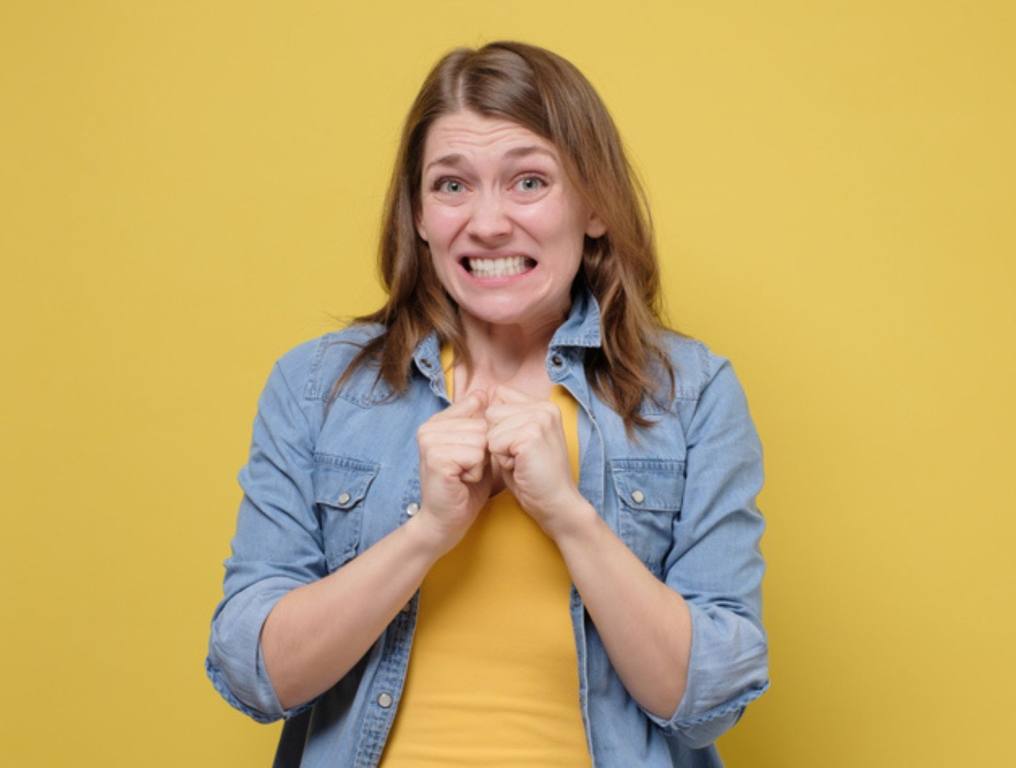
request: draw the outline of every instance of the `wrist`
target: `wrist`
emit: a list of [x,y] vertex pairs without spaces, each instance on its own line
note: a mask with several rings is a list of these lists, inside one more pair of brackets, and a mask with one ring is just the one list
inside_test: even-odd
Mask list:
[[407,521],[403,526],[414,541],[417,550],[425,554],[432,561],[436,561],[456,545],[458,540],[442,528],[433,515],[426,507],[421,507],[416,514]]
[[574,541],[585,539],[593,527],[600,519],[595,509],[586,499],[576,492],[574,495],[557,507],[560,511],[554,514],[551,518],[554,522],[553,530],[547,532],[560,549],[569,545]]

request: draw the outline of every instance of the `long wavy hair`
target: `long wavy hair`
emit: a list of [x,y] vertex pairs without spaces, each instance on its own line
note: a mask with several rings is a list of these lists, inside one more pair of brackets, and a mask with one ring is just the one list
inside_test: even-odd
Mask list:
[[663,381],[669,379],[669,400],[674,396],[675,373],[657,333],[662,327],[658,269],[652,220],[645,193],[626,156],[615,123],[594,88],[573,64],[546,49],[515,41],[495,41],[477,49],[457,48],[444,55],[428,74],[406,117],[384,206],[378,252],[380,271],[388,298],[382,307],[353,321],[383,324],[384,332],[364,344],[332,386],[329,402],[356,369],[370,362],[378,367],[378,375],[396,395],[407,390],[413,350],[433,330],[468,367],[470,362],[457,307],[438,279],[427,243],[420,237],[414,223],[420,208],[423,150],[429,127],[443,115],[467,109],[482,116],[512,120],[551,142],[559,151],[565,171],[576,190],[606,226],[606,234],[595,239],[585,236],[579,279],[584,277],[601,310],[601,348],[588,349],[584,361],[585,373],[595,392],[623,418],[627,431],[653,424],[640,412],[645,397],[658,402]]

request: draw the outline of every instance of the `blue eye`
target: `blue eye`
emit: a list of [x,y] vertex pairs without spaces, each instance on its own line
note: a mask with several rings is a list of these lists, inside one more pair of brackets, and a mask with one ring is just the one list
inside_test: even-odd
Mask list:
[[[520,180],[521,183],[532,182],[538,182],[538,184],[542,186],[546,186],[546,182],[541,178],[537,176],[527,176]],[[538,191],[540,188],[540,186],[530,186],[526,188],[525,187],[525,191]]]
[[[433,183],[433,189],[437,191],[457,194],[465,188],[461,181],[451,177],[442,177]],[[529,192],[535,192],[548,185],[544,179],[538,176],[527,176],[520,179],[518,183],[525,185],[522,191]]]
[[447,191],[456,192],[462,187],[461,182],[452,178],[444,177],[435,181],[434,190],[444,191],[445,184],[455,185],[457,189],[450,189]]

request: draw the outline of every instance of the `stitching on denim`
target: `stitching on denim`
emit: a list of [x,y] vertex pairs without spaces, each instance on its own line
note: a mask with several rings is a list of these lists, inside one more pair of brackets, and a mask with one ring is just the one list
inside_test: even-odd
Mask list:
[[703,373],[703,377],[699,385],[698,392],[698,396],[712,378],[712,372],[708,350],[704,344],[700,341],[696,340],[696,350],[698,353]]
[[686,718],[673,722],[676,728],[685,728],[704,723],[731,713],[745,706],[759,697],[770,688],[771,681],[767,679],[763,686],[743,694],[732,702],[718,706],[699,715],[690,718]]
[[[340,347],[338,365],[341,369],[336,375],[340,375],[354,355],[368,342],[384,331],[383,326],[375,323],[352,324],[339,331],[328,332],[319,337],[304,389],[304,398],[325,400],[335,381],[323,382],[322,373],[325,368],[326,353],[334,347]],[[338,393],[338,397],[363,408],[384,399],[389,393],[383,392],[380,397],[364,396],[347,391],[356,388],[358,381],[358,375],[354,375]],[[374,392],[373,385],[369,391]]]
[[367,461],[341,455],[318,451],[314,451],[313,457],[316,464],[321,464],[333,469],[352,469],[360,472],[376,474],[380,468],[380,463]]
[[653,470],[679,468],[684,465],[686,459],[670,458],[641,458],[630,457],[626,458],[618,458],[610,459],[611,466],[623,472],[626,471]]

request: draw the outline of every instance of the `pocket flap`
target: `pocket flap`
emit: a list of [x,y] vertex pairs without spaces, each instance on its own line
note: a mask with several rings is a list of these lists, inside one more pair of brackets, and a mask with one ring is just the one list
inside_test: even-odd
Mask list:
[[617,459],[610,461],[615,490],[627,508],[674,512],[681,510],[685,480],[684,475],[684,461],[665,459]]
[[378,464],[331,454],[315,453],[314,480],[315,500],[320,504],[341,509],[348,509],[354,506],[364,498],[379,469]]

